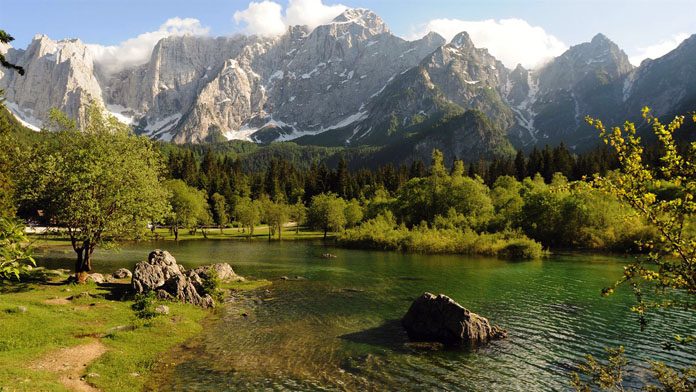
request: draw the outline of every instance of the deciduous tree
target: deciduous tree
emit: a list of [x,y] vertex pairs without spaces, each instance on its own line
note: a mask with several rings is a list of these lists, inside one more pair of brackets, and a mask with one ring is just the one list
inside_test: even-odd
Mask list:
[[220,229],[221,235],[224,227],[229,223],[229,218],[227,214],[227,205],[225,197],[218,193],[214,193],[211,198],[213,210],[214,220]]
[[169,202],[171,210],[166,219],[175,235],[175,240],[178,240],[180,228],[188,228],[194,232],[199,225],[205,224],[209,216],[208,205],[206,199],[205,192],[187,185],[181,180],[169,180],[165,182],[165,186],[169,192]]
[[346,204],[344,200],[334,194],[320,194],[313,197],[309,210],[309,219],[313,227],[324,231],[324,239],[326,239],[329,231],[337,232],[343,229],[347,223],[345,213],[345,208]]
[[37,146],[25,165],[20,193],[24,202],[41,204],[45,217],[52,223],[67,230],[76,256],[75,271],[77,280],[84,283],[88,272],[92,270],[92,255],[96,247],[121,239],[139,235],[145,227],[148,219],[166,212],[167,194],[160,182],[163,170],[163,160],[153,143],[145,138],[132,135],[129,129],[113,117],[103,114],[102,108],[92,104],[87,110],[87,123],[85,129],[79,130],[63,116],[53,113],[56,124],[68,125],[68,128],[59,128],[52,141]]

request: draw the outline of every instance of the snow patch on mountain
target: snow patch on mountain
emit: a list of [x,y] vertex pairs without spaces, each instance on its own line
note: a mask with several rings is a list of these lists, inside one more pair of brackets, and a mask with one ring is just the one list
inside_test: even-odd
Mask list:
[[247,126],[249,125],[245,125],[238,130],[231,130],[224,133],[223,132],[223,136],[228,140],[237,140],[252,141],[251,136],[253,134],[259,130],[259,128],[253,127]]
[[120,105],[114,104],[107,104],[106,107],[107,111],[112,115],[118,120],[123,123],[127,125],[133,125],[135,122],[135,114],[132,110]]
[[24,126],[34,131],[40,131],[43,122],[37,118],[33,116],[33,111],[29,109],[23,110],[15,103],[9,101],[5,101],[4,104],[13,116]]
[[145,129],[149,135],[154,136],[160,136],[174,128],[182,117],[182,113],[176,113],[174,114],[156,121],[150,125],[149,121]]

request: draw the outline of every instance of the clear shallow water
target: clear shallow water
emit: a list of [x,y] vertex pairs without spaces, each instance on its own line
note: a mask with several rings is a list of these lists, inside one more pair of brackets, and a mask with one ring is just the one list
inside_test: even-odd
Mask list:
[[[599,297],[600,290],[620,276],[625,259],[609,256],[557,255],[542,261],[515,262],[459,256],[406,255],[401,253],[327,249],[339,257],[327,261],[317,257],[328,250],[320,244],[291,242],[277,243],[226,241],[199,241],[161,244],[186,266],[228,261],[240,275],[274,280],[272,285],[258,297],[239,297],[208,320],[204,333],[171,354],[178,363],[174,368],[161,366],[152,384],[160,390],[198,391],[277,390],[540,390],[568,390],[568,374],[585,353],[600,354],[605,346],[626,345],[629,358],[636,364],[639,377],[629,380],[637,387],[646,371],[639,365],[649,359],[684,365],[696,362],[696,352],[668,351],[661,346],[676,334],[694,334],[696,317],[688,313],[653,314],[647,328],[641,332],[636,318],[627,310],[632,298],[629,292],[620,292],[608,299]],[[447,294],[463,305],[509,330],[509,338],[475,351],[433,350],[408,344],[399,322],[413,299],[425,291]],[[146,243],[125,246],[118,252],[98,252],[95,256],[96,271],[110,272],[121,266],[130,267],[158,245]],[[72,267],[72,253],[53,252],[40,256],[40,262]],[[299,276],[307,279],[282,281],[279,276]]]

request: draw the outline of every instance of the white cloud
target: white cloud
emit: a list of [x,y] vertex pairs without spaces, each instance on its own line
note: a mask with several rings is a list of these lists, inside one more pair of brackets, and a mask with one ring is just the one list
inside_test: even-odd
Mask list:
[[549,59],[562,53],[567,49],[567,45],[538,26],[533,26],[521,19],[511,19],[470,21],[443,18],[429,21],[408,38],[413,39],[419,38],[431,31],[439,34],[449,41],[458,33],[465,31],[469,34],[476,47],[488,49],[490,53],[504,63],[507,67],[512,68],[520,63],[527,68],[533,68],[541,64]]
[[246,24],[245,31],[251,34],[255,34],[267,36],[272,36],[281,34],[285,32],[286,28],[282,15],[282,6],[272,1],[264,1],[260,2],[251,2],[245,11],[235,11],[233,18],[238,23],[242,22]]
[[169,36],[192,35],[206,35],[210,30],[206,27],[202,26],[199,20],[192,18],[176,18],[169,19],[163,24],[156,31],[143,33],[134,38],[124,41],[117,45],[107,46],[92,44],[88,45],[94,56],[95,60],[107,74],[111,74],[127,68],[143,64],[149,60],[154,47],[161,39]]
[[686,33],[678,33],[669,38],[649,46],[636,48],[635,55],[630,57],[630,62],[637,66],[644,60],[649,58],[654,59],[661,57],[674,49],[686,39],[690,36]]
[[342,4],[330,5],[325,5],[322,0],[290,0],[284,14],[282,5],[273,1],[266,0],[259,2],[251,2],[245,10],[235,12],[233,17],[236,23],[245,23],[245,31],[250,34],[269,36],[279,35],[285,32],[288,26],[301,25],[306,25],[312,28],[328,23],[348,8]]
[[331,22],[336,17],[349,8],[341,4],[333,5],[324,5],[322,0],[290,0],[286,13],[285,21],[288,26],[299,25],[306,25],[312,28]]

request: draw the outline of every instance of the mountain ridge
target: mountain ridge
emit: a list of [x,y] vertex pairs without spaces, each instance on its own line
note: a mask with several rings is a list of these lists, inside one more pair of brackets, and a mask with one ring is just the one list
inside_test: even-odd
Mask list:
[[35,128],[46,119],[49,108],[56,107],[84,123],[84,107],[93,100],[141,133],[163,141],[203,143],[224,138],[250,140],[261,144],[292,139],[299,143],[334,146],[355,145],[385,146],[406,140],[439,139],[424,126],[473,111],[487,117],[485,135],[495,133],[496,146],[467,139],[481,151],[458,146],[451,155],[487,156],[507,142],[519,148],[564,142],[579,151],[596,144],[596,135],[583,121],[586,114],[616,122],[636,118],[642,105],[653,106],[657,115],[669,115],[691,109],[696,100],[696,34],[666,55],[634,67],[620,48],[603,34],[596,34],[590,41],[576,45],[537,69],[528,70],[519,65],[510,70],[484,48],[477,48],[465,31],[448,42],[434,32],[412,42],[393,35],[380,16],[367,9],[347,9],[330,23],[312,29],[294,25],[279,37],[237,35],[229,37],[174,36],[158,41],[147,63],[112,74],[103,71],[86,45],[77,39],[55,41],[38,34],[26,49],[3,48],[9,60],[28,69],[26,77],[0,72],[0,89],[5,89],[8,107],[16,117]]

